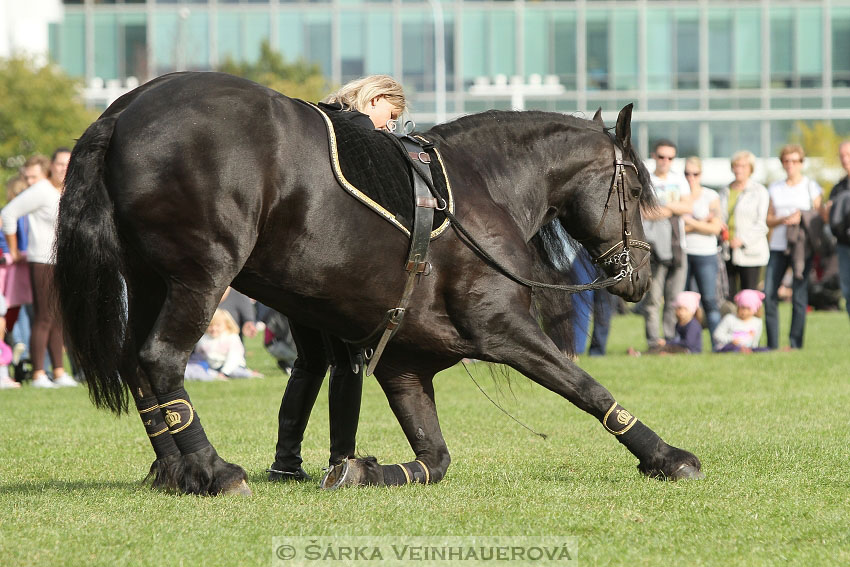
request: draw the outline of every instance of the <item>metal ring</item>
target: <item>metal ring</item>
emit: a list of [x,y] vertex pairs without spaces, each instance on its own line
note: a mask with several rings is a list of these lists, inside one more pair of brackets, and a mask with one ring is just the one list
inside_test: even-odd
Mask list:
[[434,208],[438,211],[444,211],[446,210],[448,205],[446,200],[439,196],[436,197],[438,203],[442,203],[442,206],[438,206]]

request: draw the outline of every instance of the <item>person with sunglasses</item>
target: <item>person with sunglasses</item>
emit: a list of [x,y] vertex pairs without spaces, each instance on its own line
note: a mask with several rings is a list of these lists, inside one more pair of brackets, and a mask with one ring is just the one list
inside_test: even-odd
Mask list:
[[[677,153],[677,146],[671,140],[659,140],[654,145],[652,156],[655,162],[655,169],[650,178],[659,204],[656,210],[644,213],[643,224],[647,240],[651,246],[651,265],[652,279],[650,287],[638,310],[645,318],[645,330],[648,347],[655,347],[674,337],[677,323],[674,304],[677,295],[685,289],[686,268],[684,254],[684,224],[680,216],[691,213],[690,190],[688,183],[682,174],[671,169]],[[659,313],[663,300],[663,336],[659,335]]]
[[822,189],[814,180],[802,174],[805,152],[799,144],[787,144],[780,150],[779,158],[787,175],[786,179],[774,182],[768,188],[770,199],[767,217],[767,226],[772,229],[769,239],[770,254],[765,274],[765,319],[768,349],[775,350],[779,345],[779,334],[778,291],[787,270],[791,266],[793,271],[792,296],[792,314],[789,338],[790,349],[802,349],[808,303],[808,277],[812,264],[812,255],[806,252],[795,262],[795,252],[790,253],[789,243],[793,244],[795,235],[801,237],[803,215],[805,211],[818,211],[821,205]]
[[687,256],[687,288],[692,292],[694,283],[701,296],[702,305],[713,342],[714,332],[721,319],[717,294],[717,283],[719,263],[717,238],[723,228],[721,203],[717,191],[701,186],[702,162],[697,156],[691,156],[685,162],[685,176],[689,184],[692,208],[692,213],[683,216]]

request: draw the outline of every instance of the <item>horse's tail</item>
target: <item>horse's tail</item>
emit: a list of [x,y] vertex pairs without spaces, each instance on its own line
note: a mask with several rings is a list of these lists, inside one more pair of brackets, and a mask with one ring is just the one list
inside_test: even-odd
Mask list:
[[98,407],[107,408],[118,414],[128,409],[127,387],[119,375],[124,361],[128,338],[126,293],[122,273],[124,254],[114,220],[114,208],[103,178],[105,157],[118,115],[102,116],[89,127],[75,145],[65,179],[65,189],[60,201],[57,235],[55,277],[59,304],[70,355],[86,380],[93,403]]

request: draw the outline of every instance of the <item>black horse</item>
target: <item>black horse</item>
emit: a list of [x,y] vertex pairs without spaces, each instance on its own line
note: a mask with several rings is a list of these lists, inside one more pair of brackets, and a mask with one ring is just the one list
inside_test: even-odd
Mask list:
[[[87,379],[93,403],[120,413],[127,410],[130,391],[157,455],[151,469],[155,483],[195,494],[249,493],[243,469],[220,458],[208,440],[183,385],[183,369],[228,284],[299,321],[350,341],[372,333],[404,285],[408,238],[340,189],[330,167],[325,125],[315,110],[252,82],[218,73],[178,73],[157,78],[120,98],[82,135],[73,152],[60,205],[56,278],[70,350]],[[630,143],[630,105],[620,112],[613,135],[605,129],[598,112],[593,120],[542,112],[488,112],[441,125],[423,134],[439,149],[455,192],[456,215],[476,242],[506,269],[522,277],[558,281],[560,268],[552,261],[554,239],[546,239],[559,225],[583,245],[609,275],[625,275],[609,290],[629,300],[638,300],[649,286],[648,247],[641,242],[640,208],[654,206],[648,175]],[[401,329],[387,347],[375,373],[415,454],[414,462],[381,466],[372,459],[351,460],[330,479],[337,484],[399,484],[412,481],[438,482],[451,462],[439,427],[434,400],[433,375],[467,357],[508,365],[594,416],[638,458],[641,473],[671,479],[701,477],[699,460],[689,452],[668,445],[616,402],[609,392],[567,358],[541,328],[541,322],[558,327],[558,293],[525,287],[499,273],[455,230],[431,242],[431,274],[422,276]]]

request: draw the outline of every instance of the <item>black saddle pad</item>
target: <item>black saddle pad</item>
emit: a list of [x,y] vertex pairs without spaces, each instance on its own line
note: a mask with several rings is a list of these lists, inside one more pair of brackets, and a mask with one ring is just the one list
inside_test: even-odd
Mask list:
[[[409,234],[412,227],[414,215],[414,199],[412,175],[406,151],[391,133],[365,128],[352,121],[346,116],[347,112],[322,109],[312,106],[326,118],[330,141],[330,156],[340,185],[359,200],[404,231]],[[446,180],[438,152],[430,150],[431,161],[429,165],[434,186],[438,193],[453,210],[450,186]],[[442,232],[448,225],[444,212],[435,211],[432,238]]]

